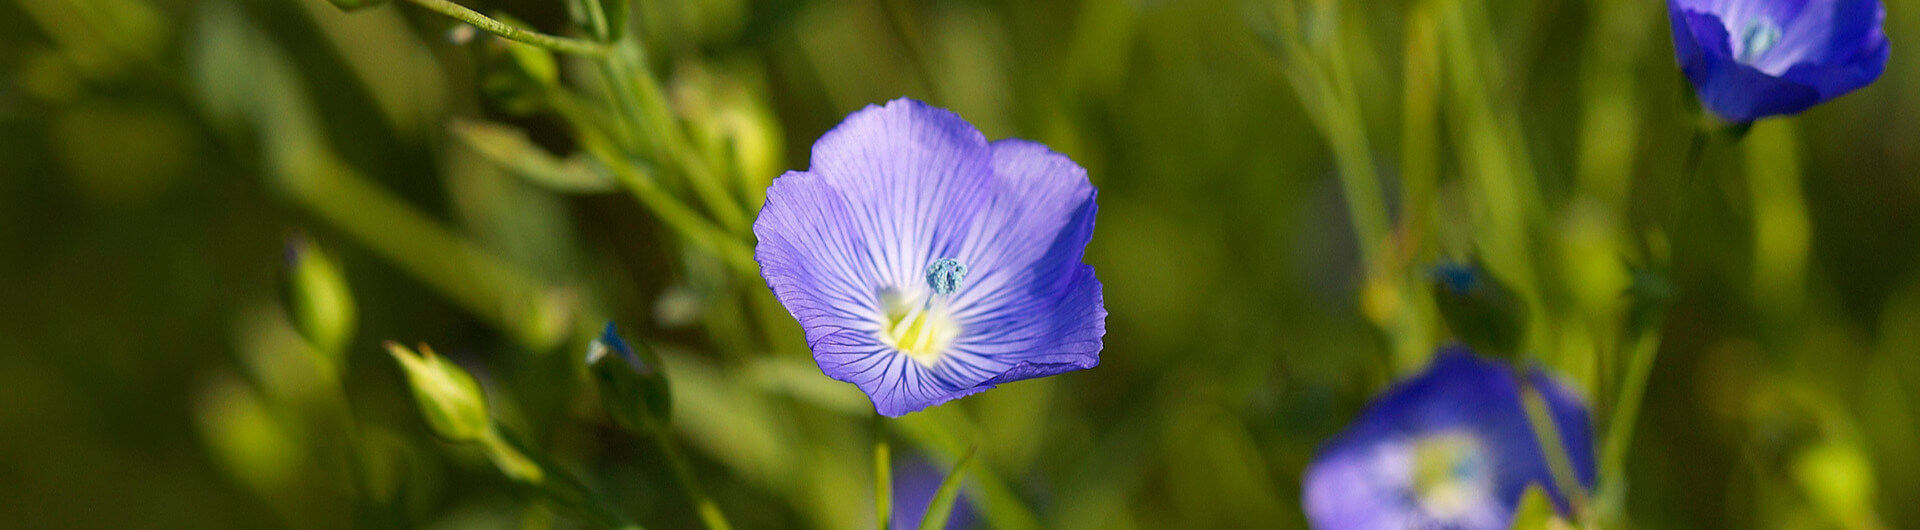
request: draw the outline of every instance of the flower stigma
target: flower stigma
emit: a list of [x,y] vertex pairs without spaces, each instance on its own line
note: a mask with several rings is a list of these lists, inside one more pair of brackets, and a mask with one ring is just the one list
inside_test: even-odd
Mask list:
[[1481,506],[1490,490],[1493,473],[1479,444],[1469,435],[1454,433],[1426,437],[1413,442],[1413,488],[1416,500],[1426,512],[1442,519],[1453,519],[1466,515]]
[[1739,34],[1738,43],[1740,47],[1736,52],[1736,62],[1752,66],[1760,58],[1778,44],[1783,35],[1783,30],[1772,20],[1762,15],[1749,20]]
[[929,286],[938,295],[950,295],[958,291],[965,277],[969,272],[966,265],[954,259],[948,258],[940,258],[929,264],[926,270],[926,278]]

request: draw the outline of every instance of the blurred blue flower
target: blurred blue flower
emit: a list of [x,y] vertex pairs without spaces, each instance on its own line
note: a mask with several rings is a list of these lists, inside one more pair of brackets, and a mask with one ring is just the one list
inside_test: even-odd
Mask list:
[[1037,143],[1012,139],[993,142],[952,112],[905,98],[856,112],[815,142],[809,172],[790,172],[774,180],[753,230],[760,240],[755,254],[772,292],[800,323],[818,364],[829,377],[855,384],[870,397],[880,415],[899,416],[1009,382],[1095,367],[1105,331],[1102,289],[1091,266],[1080,262],[1095,225],[1096,193],[1081,166]]
[[[1347,430],[1326,444],[1305,473],[1303,506],[1313,526],[1324,530],[1404,528],[1507,529],[1523,493],[1532,483],[1544,487],[1564,514],[1569,509],[1566,495],[1555,487],[1545,457],[1530,426],[1513,370],[1504,364],[1482,359],[1463,347],[1454,346],[1439,352],[1426,372],[1398,384],[1376,399]],[[1579,482],[1590,488],[1595,474],[1591,433],[1586,410],[1573,395],[1538,370],[1530,370],[1529,382],[1547,401]]]
[[[919,457],[909,457],[895,460],[892,471],[894,484],[893,507],[891,518],[891,528],[909,529],[919,528],[928,508],[943,482],[948,471],[935,466],[933,462]],[[974,527],[977,517],[963,487],[944,528],[951,530],[962,530]]]
[[1794,114],[1868,85],[1884,72],[1891,46],[1881,26],[1886,13],[1880,0],[1668,0],[1676,51],[1681,67],[1694,86],[1701,103],[1724,120],[1742,124],[1770,116]]

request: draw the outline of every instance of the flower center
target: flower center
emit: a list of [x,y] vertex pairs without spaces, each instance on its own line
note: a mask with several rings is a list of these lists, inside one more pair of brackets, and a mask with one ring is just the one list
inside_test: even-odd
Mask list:
[[1760,58],[1778,44],[1783,35],[1783,30],[1769,18],[1762,16],[1756,16],[1748,21],[1740,31],[1737,43],[1739,47],[1735,52],[1737,62],[1751,66]]
[[1417,502],[1428,514],[1441,519],[1453,519],[1470,513],[1483,503],[1488,494],[1492,475],[1490,466],[1479,446],[1471,437],[1463,434],[1448,434],[1424,438],[1415,442],[1413,449],[1413,488]]
[[882,341],[927,368],[934,366],[961,332],[961,328],[954,320],[948,306],[951,296],[961,288],[968,269],[965,264],[951,258],[941,258],[928,265],[924,274],[932,293],[919,301],[891,292],[884,295],[886,309],[880,335]]

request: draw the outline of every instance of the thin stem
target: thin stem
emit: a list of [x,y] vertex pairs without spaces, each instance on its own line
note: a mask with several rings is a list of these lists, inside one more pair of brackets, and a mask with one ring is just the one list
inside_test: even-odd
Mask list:
[[516,314],[504,308],[523,306],[536,298],[541,287],[531,276],[468,240],[462,238],[386,190],[379,187],[330,152],[308,148],[277,163],[288,176],[290,193],[301,203],[322,218],[475,315],[509,333],[524,344],[534,347],[542,342],[529,333]]
[[511,478],[533,487],[558,507],[575,511],[600,527],[616,530],[642,530],[642,526],[632,520],[612,501],[590,487],[577,476],[538,453],[528,450],[510,433],[493,423],[478,442],[488,453],[500,470]]
[[1574,516],[1578,519],[1583,519],[1589,505],[1587,493],[1575,473],[1563,438],[1544,397],[1523,371],[1516,371],[1516,377],[1519,382],[1523,405],[1537,442],[1543,451],[1548,465],[1549,473],[1556,487],[1568,500]]
[[731,526],[714,501],[701,488],[687,460],[674,441],[664,429],[657,428],[652,430],[654,437],[662,452],[667,458],[675,476],[694,503],[703,522],[708,530],[731,530]]
[[876,414],[873,418],[874,452],[874,470],[875,476],[874,487],[877,528],[881,530],[889,530],[891,525],[892,505],[891,454],[883,417]]
[[745,233],[749,230],[750,222],[743,206],[729,194],[720,174],[695,149],[685,130],[681,128],[659,82],[641,59],[638,51],[630,54],[618,54],[611,60],[634,81],[634,94],[638,99],[641,120],[652,126],[666,157],[677,166],[693,188],[696,194],[721,225],[736,233]]
[[658,187],[652,176],[646,174],[606,147],[592,142],[583,142],[583,146],[598,157],[615,173],[616,179],[669,227],[680,233],[688,241],[715,253],[736,270],[746,274],[757,274],[758,266],[753,258],[751,249],[725,231],[714,225]]
[[1633,347],[1613,413],[1609,421],[1605,441],[1605,448],[1601,462],[1602,477],[1620,477],[1624,469],[1625,460],[1631,443],[1638,411],[1640,407],[1661,340],[1657,332],[1649,331],[1640,334]]
[[523,29],[490,17],[468,8],[447,0],[407,0],[417,5],[453,18],[457,19],[504,38],[563,53],[593,57],[601,57],[608,54],[608,48],[601,44],[585,40],[555,36]]
[[655,162],[672,164],[688,181],[697,196],[723,227],[733,233],[745,234],[750,226],[744,207],[727,192],[719,174],[695,151],[691,141],[680,127],[658,81],[646,67],[635,47],[624,47],[597,60],[596,65],[609,85],[609,91],[626,123],[644,139],[644,148]]
[[[1608,423],[1604,450],[1601,461],[1602,476],[1612,481],[1623,480],[1625,460],[1628,454],[1638,414],[1661,342],[1660,332],[1648,323],[1649,329],[1638,330]],[[1680,186],[1681,193],[1675,193],[1671,200],[1668,231],[1670,244],[1683,248],[1688,247],[1679,231],[1684,230],[1697,230],[1694,214],[1699,208],[1687,208],[1687,200],[1693,194],[1685,192],[1697,189],[1706,149],[1712,136],[1703,126],[1697,128],[1690,142],[1685,160],[1683,180]],[[1679,253],[1675,252],[1672,259],[1677,262]]]
[[584,0],[580,3],[587,20],[589,29],[596,36],[606,41],[611,34],[610,30],[612,22],[607,19],[605,10],[600,0]]

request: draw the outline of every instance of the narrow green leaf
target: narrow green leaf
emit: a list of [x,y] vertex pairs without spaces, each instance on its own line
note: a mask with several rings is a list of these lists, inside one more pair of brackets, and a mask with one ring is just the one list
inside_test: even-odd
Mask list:
[[919,526],[920,530],[941,530],[945,528],[960,492],[962,479],[976,454],[977,446],[969,448],[942,482],[926,511]]

